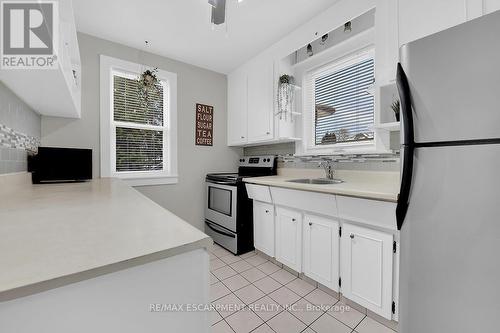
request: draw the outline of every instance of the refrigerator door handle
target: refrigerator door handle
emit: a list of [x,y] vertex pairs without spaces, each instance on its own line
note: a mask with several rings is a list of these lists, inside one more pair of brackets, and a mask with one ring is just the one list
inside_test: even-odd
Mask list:
[[397,86],[400,98],[401,112],[401,120],[403,129],[402,158],[402,167],[401,186],[396,209],[396,217],[398,230],[401,230],[409,205],[409,200],[413,170],[413,164],[415,144],[414,139],[413,117],[412,112],[410,89],[407,77],[400,63],[398,63],[397,72]]

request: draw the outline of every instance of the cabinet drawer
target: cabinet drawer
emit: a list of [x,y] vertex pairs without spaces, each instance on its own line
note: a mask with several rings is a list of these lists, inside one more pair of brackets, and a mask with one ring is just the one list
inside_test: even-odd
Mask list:
[[337,196],[337,202],[338,214],[341,219],[356,222],[377,226],[393,230],[397,230],[397,226],[395,213],[396,207],[396,203],[373,200],[364,199],[341,196]]
[[259,185],[251,184],[246,184],[247,193],[249,198],[254,200],[263,202],[272,203],[270,191],[268,186]]
[[271,194],[275,204],[296,209],[315,213],[330,216],[337,216],[336,200],[334,195],[307,191],[293,190],[275,187],[270,187]]

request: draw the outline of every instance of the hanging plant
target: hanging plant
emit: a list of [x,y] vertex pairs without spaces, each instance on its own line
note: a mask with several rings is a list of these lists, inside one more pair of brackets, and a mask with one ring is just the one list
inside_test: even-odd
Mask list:
[[294,96],[295,91],[293,84],[293,77],[289,75],[285,74],[280,76],[279,80],[278,91],[278,112],[281,120],[284,116],[286,120],[288,115],[290,113],[290,119],[293,119],[292,116]]
[[157,76],[158,68],[148,69],[141,74],[137,80],[139,97],[143,106],[149,106],[149,101],[151,96],[158,96],[161,92],[161,85],[160,81]]

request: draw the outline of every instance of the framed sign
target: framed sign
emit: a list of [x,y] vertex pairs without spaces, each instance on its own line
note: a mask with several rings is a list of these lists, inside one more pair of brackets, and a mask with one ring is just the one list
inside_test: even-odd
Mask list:
[[196,109],[195,144],[202,146],[213,146],[213,112],[214,110],[213,106],[206,105],[200,104],[196,104]]

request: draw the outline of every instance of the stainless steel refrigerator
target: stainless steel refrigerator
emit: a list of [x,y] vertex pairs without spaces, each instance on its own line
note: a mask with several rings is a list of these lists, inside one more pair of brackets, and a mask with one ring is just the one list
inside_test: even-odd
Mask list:
[[400,195],[396,213],[401,235],[401,259],[399,317],[401,333],[464,332],[500,332],[500,12],[496,12],[410,43],[401,47],[397,78],[397,82],[401,103],[402,125],[402,178]]

